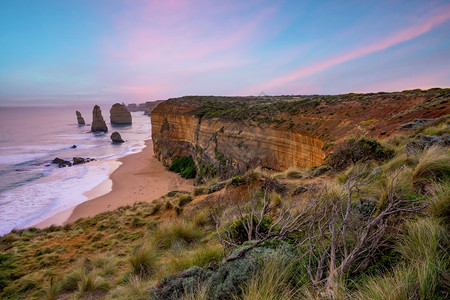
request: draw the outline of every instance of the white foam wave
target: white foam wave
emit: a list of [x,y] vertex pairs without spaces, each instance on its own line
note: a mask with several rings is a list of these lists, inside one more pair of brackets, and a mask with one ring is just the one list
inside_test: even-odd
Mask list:
[[5,234],[15,228],[21,228],[34,225],[60,212],[77,205],[87,200],[83,194],[101,183],[108,178],[109,166],[106,162],[92,165],[88,164],[69,168],[54,169],[49,176],[37,180],[31,185],[23,186],[6,192],[0,195],[0,235]]
[[26,153],[24,154],[12,154],[0,155],[0,164],[17,164],[35,160],[44,157],[48,155],[47,153]]

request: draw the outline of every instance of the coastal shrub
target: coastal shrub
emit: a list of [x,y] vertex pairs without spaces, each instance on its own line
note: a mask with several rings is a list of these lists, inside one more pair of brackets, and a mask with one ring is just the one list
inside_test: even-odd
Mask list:
[[169,171],[172,171],[176,173],[180,173],[181,177],[186,178],[195,178],[197,171],[197,169],[194,161],[191,156],[183,156],[185,157],[180,157],[175,160],[169,168]]
[[191,196],[189,195],[182,195],[180,196],[179,196],[178,200],[178,204],[181,208],[182,207],[187,204],[193,200]]
[[243,177],[238,175],[233,177],[232,177],[230,181],[230,184],[236,186],[238,186],[245,183],[245,181]]
[[340,171],[344,169],[352,163],[370,161],[368,160],[383,161],[392,158],[395,154],[394,150],[387,148],[374,139],[362,137],[358,140],[353,142],[349,142],[338,149],[331,154],[328,158],[328,164],[335,170]]
[[130,256],[129,261],[131,265],[132,271],[134,274],[142,278],[146,278],[154,274],[156,271],[157,262],[158,258],[158,254],[157,249],[148,244],[142,244],[134,249],[134,250]]
[[[212,272],[203,269],[199,267],[193,267],[178,273],[169,275],[163,278],[154,289],[150,290],[150,300],[180,299],[185,295],[193,291],[205,282],[212,276]],[[209,296],[207,299],[211,299]]]
[[287,178],[303,178],[303,175],[301,171],[296,168],[291,167],[287,169],[285,173]]
[[305,192],[309,189],[305,186],[303,185],[299,185],[295,187],[292,193],[292,195],[297,195]]
[[422,193],[426,193],[431,184],[434,182],[445,182],[450,180],[450,156],[447,152],[447,150],[436,146],[432,146],[424,151],[420,158],[419,162],[413,172],[411,179],[411,184],[415,187],[416,191]]
[[182,213],[183,209],[181,206],[177,205],[174,207],[174,209],[177,216],[178,216]]
[[257,233],[256,230],[257,224],[259,223],[259,219],[254,215],[252,221],[250,215],[245,215],[244,217],[237,220],[233,222],[226,227],[226,231],[229,232],[230,237],[234,243],[239,245],[249,240],[249,235],[244,224],[252,224],[252,228],[251,237],[255,237],[257,235],[264,235],[268,233],[269,229],[273,222],[272,218],[266,215],[263,216]]

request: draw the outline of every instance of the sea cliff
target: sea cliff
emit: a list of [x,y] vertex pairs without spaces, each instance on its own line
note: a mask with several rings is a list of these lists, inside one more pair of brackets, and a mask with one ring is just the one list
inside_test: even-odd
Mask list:
[[234,97],[192,96],[170,99],[158,105],[152,112],[152,135],[155,156],[168,167],[179,156],[193,156],[198,169],[197,180],[201,180],[205,176],[218,176],[224,178],[237,174],[241,174],[258,166],[276,170],[281,170],[291,167],[303,168],[322,164],[326,155],[332,151],[333,147],[354,136],[388,137],[401,129],[401,125],[419,119],[432,119],[449,113],[448,99],[450,93],[449,89],[432,89],[427,91],[417,90],[389,93],[351,94],[331,96],[319,96]]

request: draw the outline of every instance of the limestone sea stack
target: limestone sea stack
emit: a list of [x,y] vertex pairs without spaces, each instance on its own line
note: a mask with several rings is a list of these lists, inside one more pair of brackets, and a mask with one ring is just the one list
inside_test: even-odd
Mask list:
[[111,107],[110,112],[110,118],[111,124],[132,124],[132,119],[131,114],[127,109],[127,108],[124,104],[116,103]]
[[78,121],[78,125],[85,125],[85,121],[80,112],[78,111],[76,111],[77,121]]
[[121,135],[117,132],[113,132],[110,137],[113,142],[118,143],[123,143],[124,141],[121,137]]
[[91,127],[91,131],[94,132],[106,132],[109,130],[108,129],[102,115],[100,107],[97,105],[95,105],[93,111],[93,118]]

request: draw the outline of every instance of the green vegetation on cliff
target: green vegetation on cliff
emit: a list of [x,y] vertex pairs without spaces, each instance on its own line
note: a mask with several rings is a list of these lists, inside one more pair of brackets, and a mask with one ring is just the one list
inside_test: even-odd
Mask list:
[[195,164],[191,156],[187,156],[189,157],[180,157],[174,160],[174,161],[170,167],[169,166],[169,171],[172,171],[176,173],[180,173],[181,177],[189,179],[190,178],[195,178],[195,177],[197,173],[197,169]]

